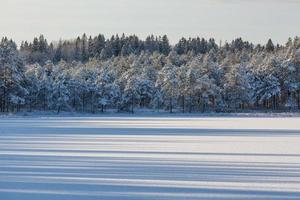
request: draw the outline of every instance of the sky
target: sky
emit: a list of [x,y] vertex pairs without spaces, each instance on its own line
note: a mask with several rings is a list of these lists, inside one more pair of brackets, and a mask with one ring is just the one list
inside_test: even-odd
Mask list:
[[198,36],[208,38],[214,37],[218,41],[230,41],[235,38],[241,37],[254,43],[260,43],[264,44],[270,37],[276,43],[284,44],[289,37],[300,36],[300,26],[299,22],[300,16],[300,0],[0,0],[0,36],[6,36],[14,39],[18,44],[23,40],[32,40],[34,36],[38,36],[42,34],[50,41],[57,41],[60,39],[72,39],[84,33],[94,36],[101,33],[108,37],[114,34],[135,34],[143,39],[150,34],[160,35],[167,34],[170,40],[174,45],[181,37],[193,37]]

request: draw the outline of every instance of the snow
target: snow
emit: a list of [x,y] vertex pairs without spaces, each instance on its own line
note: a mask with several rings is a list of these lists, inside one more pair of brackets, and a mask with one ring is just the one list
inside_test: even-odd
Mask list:
[[0,117],[0,200],[60,200],[73,199],[77,200],[146,199],[170,199],[174,200],[191,199],[300,199],[300,117],[238,117],[218,116],[212,117],[179,115],[172,117],[166,115],[162,117],[154,116],[113,116],[105,115],[88,117],[77,116],[45,117]]

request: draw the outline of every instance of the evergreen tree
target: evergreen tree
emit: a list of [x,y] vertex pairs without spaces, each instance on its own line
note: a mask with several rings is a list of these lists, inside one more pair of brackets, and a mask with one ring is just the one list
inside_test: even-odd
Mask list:
[[271,39],[269,39],[266,45],[266,48],[267,52],[273,52],[275,48],[273,43]]
[[24,96],[29,93],[25,87],[26,80],[24,75],[24,71],[25,71],[23,62],[19,55],[17,50],[16,45],[12,40],[8,40],[6,37],[1,39],[0,46],[0,87],[1,93],[0,91],[1,111],[3,112],[7,112],[10,110],[19,110],[21,105],[25,105],[25,100]]

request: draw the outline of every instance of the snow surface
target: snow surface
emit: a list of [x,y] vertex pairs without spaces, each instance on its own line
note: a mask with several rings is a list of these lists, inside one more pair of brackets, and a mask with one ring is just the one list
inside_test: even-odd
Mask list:
[[300,118],[294,117],[286,118],[204,117],[120,117],[103,116],[103,117],[6,117],[0,118],[0,200],[106,200],[119,199],[123,200],[162,199],[174,200],[193,199],[300,199]]

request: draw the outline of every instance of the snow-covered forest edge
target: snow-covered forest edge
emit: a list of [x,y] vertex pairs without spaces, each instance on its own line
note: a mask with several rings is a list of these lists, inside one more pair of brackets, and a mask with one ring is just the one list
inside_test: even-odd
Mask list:
[[192,38],[182,38],[176,45],[170,45],[167,36],[160,37],[150,36],[143,41],[136,36],[115,35],[108,39],[101,35],[94,37],[88,37],[84,35],[74,40],[61,40],[55,43],[49,43],[42,35],[31,42],[23,41],[19,49],[13,40],[2,38],[0,45],[0,113],[18,113],[22,115],[35,115],[31,113],[47,114],[64,112],[67,116],[76,113],[90,113],[115,112],[122,113],[131,112],[155,114],[164,114],[168,112],[185,113],[224,113],[239,112],[259,113],[270,112],[297,112],[300,108],[300,38],[289,39],[285,45],[274,45],[271,39],[265,45],[256,45],[238,38],[229,43],[217,44],[214,39]]
[[103,113],[102,112],[92,114],[87,112],[83,113],[79,112],[67,112],[63,111],[58,114],[57,111],[40,111],[30,112],[4,113],[0,113],[0,119],[32,119],[30,118],[39,119],[37,118],[46,119],[54,119],[58,118],[65,119],[101,119],[120,118],[124,118],[129,119],[133,118],[158,119],[191,119],[220,118],[220,119],[224,118],[228,119],[233,118],[242,119],[259,118],[263,119],[264,118],[281,118],[279,119],[288,118],[300,118],[300,112],[257,112],[257,111],[241,113],[207,112],[203,113],[196,112],[192,113],[169,113],[168,111],[162,112],[155,112],[142,110],[135,110],[134,114],[130,113],[118,113],[114,110],[110,110]]

